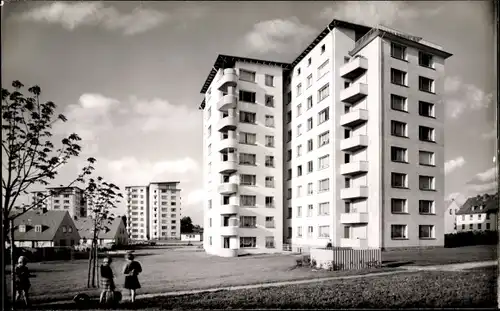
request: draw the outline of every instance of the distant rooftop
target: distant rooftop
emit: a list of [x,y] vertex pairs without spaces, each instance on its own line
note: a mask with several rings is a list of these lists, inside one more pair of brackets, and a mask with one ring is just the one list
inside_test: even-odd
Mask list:
[[494,213],[498,212],[499,206],[499,198],[498,193],[494,195],[483,194],[485,195],[479,195],[475,197],[468,198],[461,208],[457,211],[456,215],[476,214],[487,213]]

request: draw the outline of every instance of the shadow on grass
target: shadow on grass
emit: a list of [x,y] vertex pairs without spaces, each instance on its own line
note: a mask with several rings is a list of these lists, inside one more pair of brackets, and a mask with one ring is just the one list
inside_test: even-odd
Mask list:
[[415,261],[382,261],[382,267],[392,268],[403,267],[401,266],[411,265],[415,263]]

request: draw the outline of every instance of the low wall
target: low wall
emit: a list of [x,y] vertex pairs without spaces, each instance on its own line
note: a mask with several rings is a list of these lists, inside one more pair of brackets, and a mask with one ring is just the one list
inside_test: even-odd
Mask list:
[[381,249],[328,249],[310,248],[310,257],[312,265],[319,269],[340,270],[346,270],[361,269],[381,267],[382,262]]

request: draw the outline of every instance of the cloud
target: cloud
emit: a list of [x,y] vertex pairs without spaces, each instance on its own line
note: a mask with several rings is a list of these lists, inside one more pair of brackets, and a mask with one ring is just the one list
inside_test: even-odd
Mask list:
[[434,16],[442,10],[439,8],[429,8],[414,10],[406,2],[400,1],[344,1],[335,3],[333,6],[326,7],[320,14],[320,18],[330,21],[335,18],[369,26],[374,26],[381,24],[389,26],[397,20],[405,22],[423,17]]
[[314,34],[316,34],[317,30],[310,26],[301,23],[298,18],[292,17],[289,19],[279,19],[262,21],[254,25],[253,29],[244,36],[245,45],[253,52],[263,54],[271,52],[281,53],[292,52],[294,53],[305,47],[303,46],[313,39]]
[[460,156],[460,157],[445,162],[444,169],[444,171],[446,175],[449,174],[454,171],[458,168],[462,167],[466,162],[464,158]]
[[463,195],[459,192],[453,192],[448,195],[445,200],[448,201],[456,200],[454,201],[458,202],[462,202],[463,200]]
[[470,110],[475,111],[487,108],[491,105],[493,98],[493,93],[487,93],[472,84],[464,83],[460,78],[453,76],[445,77],[444,85],[446,109],[446,116],[455,119],[461,116],[465,111]]
[[477,193],[488,193],[495,192],[498,190],[498,186],[497,182],[490,182],[492,183],[488,183],[480,185],[470,185],[469,187],[470,191]]
[[186,205],[201,205],[203,201],[204,201],[206,197],[206,193],[204,189],[197,189],[190,192],[187,197]]
[[474,185],[480,185],[490,183],[497,180],[496,179],[497,171],[496,167],[493,167],[483,172],[476,174],[472,179],[467,182],[467,184]]
[[110,31],[119,31],[126,35],[133,35],[141,33],[157,27],[167,21],[171,17],[167,13],[140,7],[129,13],[123,13],[111,6],[106,6],[101,2],[74,2],[70,3],[60,2],[56,2],[48,4],[42,5],[20,15],[20,19],[25,21],[42,22],[53,24],[60,24],[64,28],[71,31],[80,26],[99,26]]

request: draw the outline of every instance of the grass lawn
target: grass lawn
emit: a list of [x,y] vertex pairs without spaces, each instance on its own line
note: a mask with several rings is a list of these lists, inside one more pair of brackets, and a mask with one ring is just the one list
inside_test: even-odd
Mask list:
[[384,263],[395,262],[407,262],[411,265],[435,265],[461,263],[468,262],[497,260],[497,246],[493,245],[480,245],[478,246],[472,246],[453,248],[441,248],[417,250],[403,250],[387,251],[382,253],[382,259]]
[[[142,310],[179,309],[272,309],[287,308],[300,309],[319,308],[323,309],[338,308],[418,308],[496,308],[496,268],[484,268],[470,272],[416,272],[377,277],[372,277],[321,282],[317,283],[255,289],[227,291],[170,297],[160,297],[148,299],[140,299],[132,306],[126,302],[120,304],[119,309],[128,309],[132,308]],[[58,309],[67,309],[76,307],[69,305],[54,307]],[[97,308],[95,304],[86,307]],[[45,308],[55,308],[47,305]]]

